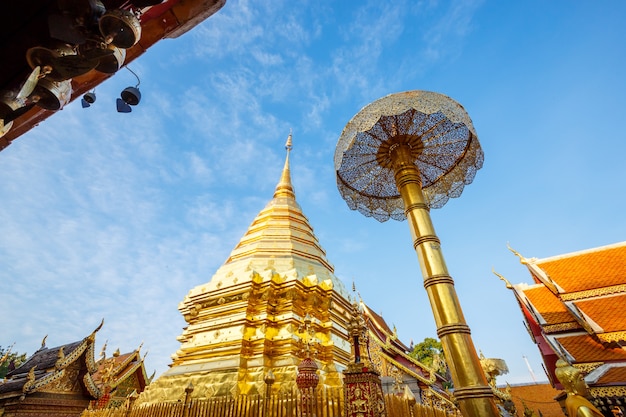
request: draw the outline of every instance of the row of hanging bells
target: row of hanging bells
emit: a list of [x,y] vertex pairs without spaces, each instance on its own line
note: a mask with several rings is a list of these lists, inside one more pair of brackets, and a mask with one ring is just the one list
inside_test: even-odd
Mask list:
[[[57,0],[57,7],[47,17],[49,38],[45,44],[29,48],[26,53],[26,59],[31,71],[16,95],[6,92],[0,96],[0,137],[10,129],[13,121],[36,105],[46,110],[54,111],[59,110],[70,101],[72,92],[71,79],[94,70],[108,74],[116,73],[124,65],[127,49],[135,45],[141,38],[141,23],[139,17],[141,9],[161,3],[164,0],[132,0],[115,9],[107,10],[101,0]],[[138,99],[131,98],[123,104],[130,105],[141,97],[137,87],[128,87],[125,91],[131,89],[131,95]]]

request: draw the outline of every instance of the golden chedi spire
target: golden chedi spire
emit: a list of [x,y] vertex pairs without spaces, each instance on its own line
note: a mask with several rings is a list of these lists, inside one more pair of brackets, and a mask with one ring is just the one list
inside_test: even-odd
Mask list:
[[[342,369],[350,360],[350,345],[348,339],[347,318],[350,307],[349,294],[335,273],[308,220],[297,202],[290,171],[290,155],[292,148],[292,136],[290,132],[286,146],[286,159],[272,199],[258,214],[230,255],[209,281],[192,289],[178,307],[188,324],[178,338],[181,343],[169,370],[150,385],[138,400],[140,404],[183,398],[185,387],[191,382],[194,386],[193,397],[203,397],[263,393],[266,387],[264,377],[271,371],[275,378],[272,391],[289,391],[296,387],[297,366],[303,358],[304,344],[310,344],[319,367],[320,385],[340,387]],[[305,334],[300,325],[306,316],[310,317],[310,333]]]
[[275,189],[274,198],[280,198],[282,197],[295,199],[295,195],[293,187],[291,181],[289,161],[289,157],[292,146],[292,133],[290,132],[285,145],[285,148],[287,152],[286,158],[281,177]]
[[[280,179],[275,189],[273,198],[257,216],[224,265],[240,262],[247,259],[246,264],[252,259],[257,259],[264,263],[271,258],[275,262],[286,261],[291,262],[296,259],[307,262],[305,270],[305,275],[309,275],[306,270],[319,267],[323,269],[322,274],[334,281],[331,275],[334,269],[326,257],[325,251],[320,245],[308,220],[297,203],[294,188],[291,181],[289,156],[292,148],[292,135],[290,132],[285,146],[287,153]],[[344,286],[338,280],[332,284]]]

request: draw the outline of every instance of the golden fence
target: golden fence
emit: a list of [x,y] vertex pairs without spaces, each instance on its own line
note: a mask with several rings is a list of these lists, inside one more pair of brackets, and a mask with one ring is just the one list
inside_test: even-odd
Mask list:
[[[235,397],[219,397],[203,399],[191,399],[186,403],[182,401],[176,402],[141,405],[131,407],[127,405],[117,408],[94,410],[85,410],[80,417],[345,417],[343,389],[339,388],[329,388],[302,392],[298,391],[272,395],[268,398],[257,395],[242,395]],[[388,394],[385,398],[385,404],[388,417],[449,417],[458,415],[443,410],[408,401],[400,396]]]

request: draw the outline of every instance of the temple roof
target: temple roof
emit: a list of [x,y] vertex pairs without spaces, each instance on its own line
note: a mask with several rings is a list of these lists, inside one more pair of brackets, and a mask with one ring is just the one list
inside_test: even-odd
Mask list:
[[97,398],[101,395],[99,390],[93,382],[91,377],[96,370],[93,352],[95,333],[101,328],[102,324],[89,335],[81,340],[51,348],[45,347],[45,337],[42,343],[42,347],[17,368],[7,373],[5,382],[0,384],[0,397],[10,397],[16,395],[29,394],[37,391],[66,376],[65,370],[72,366],[78,366],[86,372],[84,376],[77,381],[93,398]]
[[537,285],[524,290],[523,291],[530,302],[539,313],[545,322],[545,324],[551,324],[575,322],[576,320],[558,297],[554,294],[546,287],[542,285]]
[[[591,373],[588,383],[593,387],[617,382],[613,379],[618,373],[624,386],[626,370],[626,314],[626,241],[615,244],[541,259],[528,259],[513,251],[530,272],[534,285],[520,284],[508,286],[513,289],[545,362],[548,373],[554,383],[554,364],[557,358],[561,358]],[[591,378],[592,373],[598,374]]]
[[109,358],[103,357],[96,362],[97,368],[96,372],[91,376],[98,387],[103,388],[105,385],[113,388],[121,383],[132,374],[137,372],[138,379],[143,386],[147,385],[151,379],[146,376],[143,359],[140,355],[140,347],[134,351],[122,354],[116,352]]
[[623,313],[626,309],[626,241],[597,248],[541,259],[526,259],[516,253],[527,267],[536,284],[532,285],[520,284],[513,286],[517,296],[521,303],[528,306],[538,318],[539,323],[546,334],[560,334],[564,332],[585,331],[597,342],[607,346],[613,342],[625,341],[626,329],[626,317]]
[[626,241],[610,245],[537,260],[529,260],[529,264],[533,264],[539,267],[543,271],[566,292],[569,293],[619,285],[626,283]]

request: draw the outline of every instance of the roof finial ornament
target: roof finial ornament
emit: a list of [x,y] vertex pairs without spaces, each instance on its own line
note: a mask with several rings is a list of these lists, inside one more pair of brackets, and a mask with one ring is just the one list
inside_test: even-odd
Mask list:
[[494,268],[492,266],[492,273],[499,277],[499,279],[503,281],[504,282],[507,289],[513,289],[513,285],[502,275],[496,272]]
[[290,128],[290,132],[286,142],[285,147],[287,153],[283,169],[280,180],[275,189],[274,198],[281,197],[295,198],[295,195],[291,181],[290,172],[289,156],[292,148],[292,133]]
[[104,322],[104,318],[102,318],[101,322],[87,338],[84,339],[88,339],[93,343],[95,340],[95,336],[98,331],[103,327]]
[[106,350],[108,341],[107,339],[102,347],[100,354],[100,358],[101,360],[106,359]]
[[43,339],[42,338],[41,347],[40,349],[44,349],[46,346],[46,340],[48,336],[49,335],[45,335]]
[[8,349],[2,357],[1,359],[0,357],[0,365],[4,364],[4,363],[8,358],[11,352],[11,351],[15,344],[15,341],[13,344],[8,347]]
[[290,127],[290,132],[287,139],[285,146],[285,148],[288,152],[291,151],[292,147],[292,130]]
[[528,264],[528,260],[524,257],[518,252],[513,249],[509,244],[507,241],[507,248],[520,259],[520,263],[525,265]]
[[63,363],[65,359],[64,348],[65,347],[61,346],[57,354],[57,359],[55,363],[55,369],[59,370],[63,368]]

